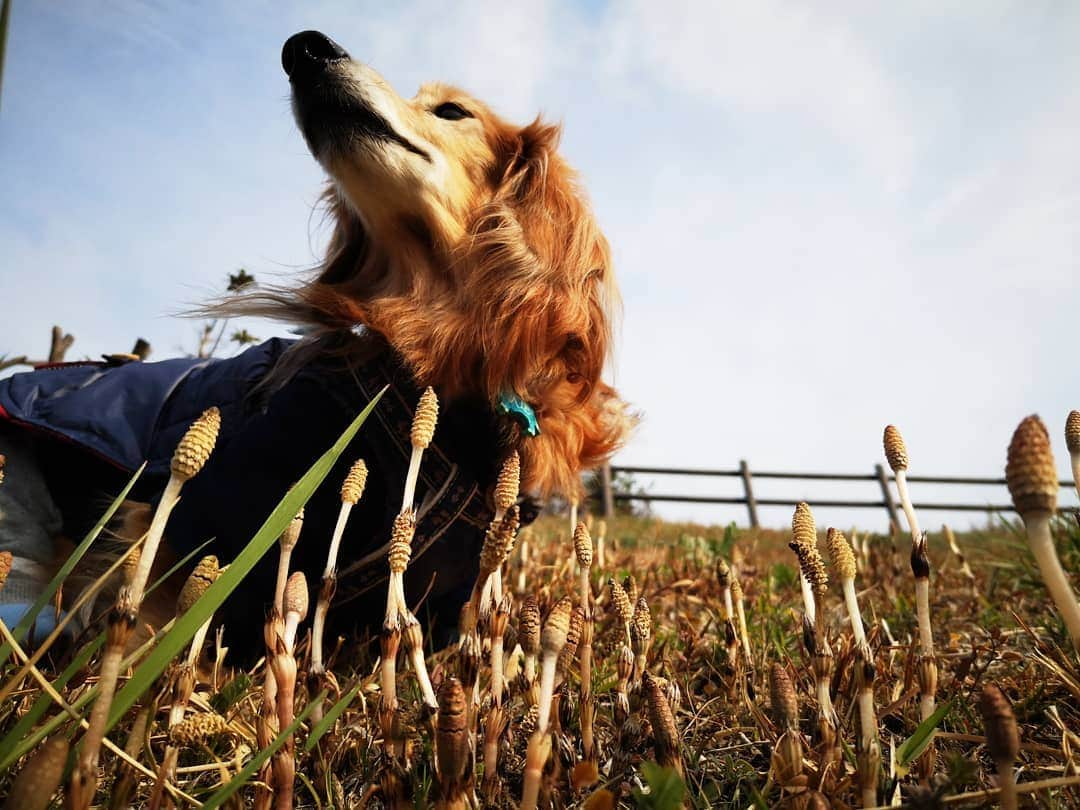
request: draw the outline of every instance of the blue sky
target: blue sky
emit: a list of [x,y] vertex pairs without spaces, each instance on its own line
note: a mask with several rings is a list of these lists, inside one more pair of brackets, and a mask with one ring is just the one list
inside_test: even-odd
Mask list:
[[[308,3],[287,7],[259,3],[33,2],[15,0],[0,111],[0,274],[5,324],[0,354],[41,354],[54,321],[77,335],[72,357],[127,350],[137,335],[152,341],[159,359],[194,347],[197,326],[173,314],[221,287],[226,273],[244,265],[259,278],[293,274],[317,261],[324,235],[314,205],[322,180],[291,119],[278,51],[289,33],[320,28],[381,71],[406,96],[428,78],[458,82],[512,119],[526,121],[539,111],[565,122],[564,152],[582,172],[613,248],[626,304],[615,382],[646,415],[641,431],[619,459],[625,463],[728,468],[746,457],[757,468],[862,472],[879,460],[882,426],[898,423],[908,441],[914,473],[1000,475],[1011,430],[1026,413],[1040,412],[1058,438],[1068,409],[1080,407],[1076,346],[1080,277],[1080,7],[1072,3],[786,3],[782,2],[574,4],[544,0],[521,3]],[[784,482],[762,492],[802,497],[874,496],[874,491]],[[671,507],[664,514],[719,521],[744,517],[736,507]],[[657,482],[653,489],[737,494],[737,483]],[[837,511],[818,514],[819,523],[880,525],[880,514]],[[916,490],[916,497],[1002,499],[1003,493]],[[787,510],[770,509],[766,521],[787,523]],[[269,337],[275,327],[257,323],[250,331]]]

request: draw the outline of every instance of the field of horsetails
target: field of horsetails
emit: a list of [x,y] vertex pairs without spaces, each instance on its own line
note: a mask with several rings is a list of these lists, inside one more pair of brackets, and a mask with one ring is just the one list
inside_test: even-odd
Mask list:
[[[811,503],[797,505],[789,533],[673,524],[641,517],[571,520],[551,516],[519,529],[517,458],[504,465],[472,595],[460,612],[458,641],[434,650],[419,607],[424,595],[404,588],[414,532],[416,475],[437,426],[437,401],[429,389],[417,405],[403,505],[388,541],[386,611],[381,631],[360,639],[326,638],[342,532],[364,489],[367,467],[358,458],[340,487],[341,511],[334,537],[305,536],[302,507],[361,428],[370,407],[289,491],[236,560],[197,560],[169,621],[140,634],[140,607],[158,579],[154,561],[176,499],[213,451],[220,420],[214,408],[193,424],[175,452],[170,482],[146,535],[77,598],[85,605],[99,593],[112,593],[95,629],[61,645],[62,625],[35,648],[28,641],[35,612],[52,608],[57,593],[124,497],[122,493],[17,627],[0,626],[0,793],[9,808],[169,807],[506,808],[723,807],[1080,807],[1080,612],[1075,585],[1080,564],[1078,514],[1059,508],[1054,450],[1062,433],[1029,416],[1000,445],[1016,515],[982,532],[925,531],[907,493],[908,448],[895,426],[885,428],[884,447],[906,523],[885,537],[830,528]],[[265,554],[278,558],[278,580],[264,628],[265,656],[251,669],[231,665],[213,618],[226,597]],[[290,569],[291,552],[301,542],[329,549],[321,583]],[[1064,447],[1080,480],[1080,411],[1066,419]]]

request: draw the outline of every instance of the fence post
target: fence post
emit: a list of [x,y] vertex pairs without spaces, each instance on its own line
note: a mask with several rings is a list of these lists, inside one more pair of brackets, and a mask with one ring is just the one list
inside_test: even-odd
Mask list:
[[882,493],[889,520],[896,525],[900,526],[896,505],[893,499],[888,479],[883,466],[879,463],[875,465],[875,471]]
[[751,528],[759,528],[759,521],[757,511],[757,505],[752,488],[752,479],[750,470],[746,460],[740,460],[740,464],[739,469],[744,486],[744,490]]
[[601,477],[602,505],[604,516],[609,519],[613,517],[615,513],[613,492],[612,479],[610,464],[604,463],[601,468]]

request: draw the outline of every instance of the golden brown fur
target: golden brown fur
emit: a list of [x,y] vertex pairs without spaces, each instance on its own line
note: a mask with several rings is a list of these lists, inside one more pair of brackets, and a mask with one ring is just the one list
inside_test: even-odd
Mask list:
[[[521,128],[502,120],[479,101],[448,85],[426,84],[412,100],[402,99],[372,69],[348,59],[333,67],[333,103],[376,116],[395,132],[396,141],[343,129],[340,113],[324,126],[327,98],[312,100],[293,78],[297,118],[315,155],[332,178],[324,199],[334,226],[326,256],[314,277],[297,287],[256,294],[231,306],[232,310],[287,319],[316,328],[297,347],[291,365],[325,349],[333,335],[361,324],[384,337],[409,365],[421,385],[433,385],[442,398],[478,393],[494,404],[502,392],[515,392],[535,408],[541,425],[541,436],[522,442],[526,489],[545,495],[556,492],[577,497],[581,470],[598,465],[620,445],[632,420],[614,390],[600,379],[611,350],[613,317],[619,301],[608,249],[573,171],[557,153],[560,129],[539,119]],[[449,121],[434,113],[451,102],[468,116]]]

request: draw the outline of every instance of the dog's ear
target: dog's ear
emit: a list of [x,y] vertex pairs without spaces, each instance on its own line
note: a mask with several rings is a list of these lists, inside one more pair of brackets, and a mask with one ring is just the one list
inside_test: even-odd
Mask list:
[[523,489],[537,492],[545,496],[557,492],[568,498],[580,498],[582,494],[581,472],[600,466],[622,446],[639,420],[613,388],[602,382],[598,382],[585,402],[580,402],[579,392],[573,383],[565,381],[550,392],[540,436],[522,442],[523,466]]
[[550,157],[556,152],[561,138],[561,126],[546,123],[538,117],[528,125],[504,137],[496,150],[496,187],[502,193],[521,198],[542,187],[547,174]]

